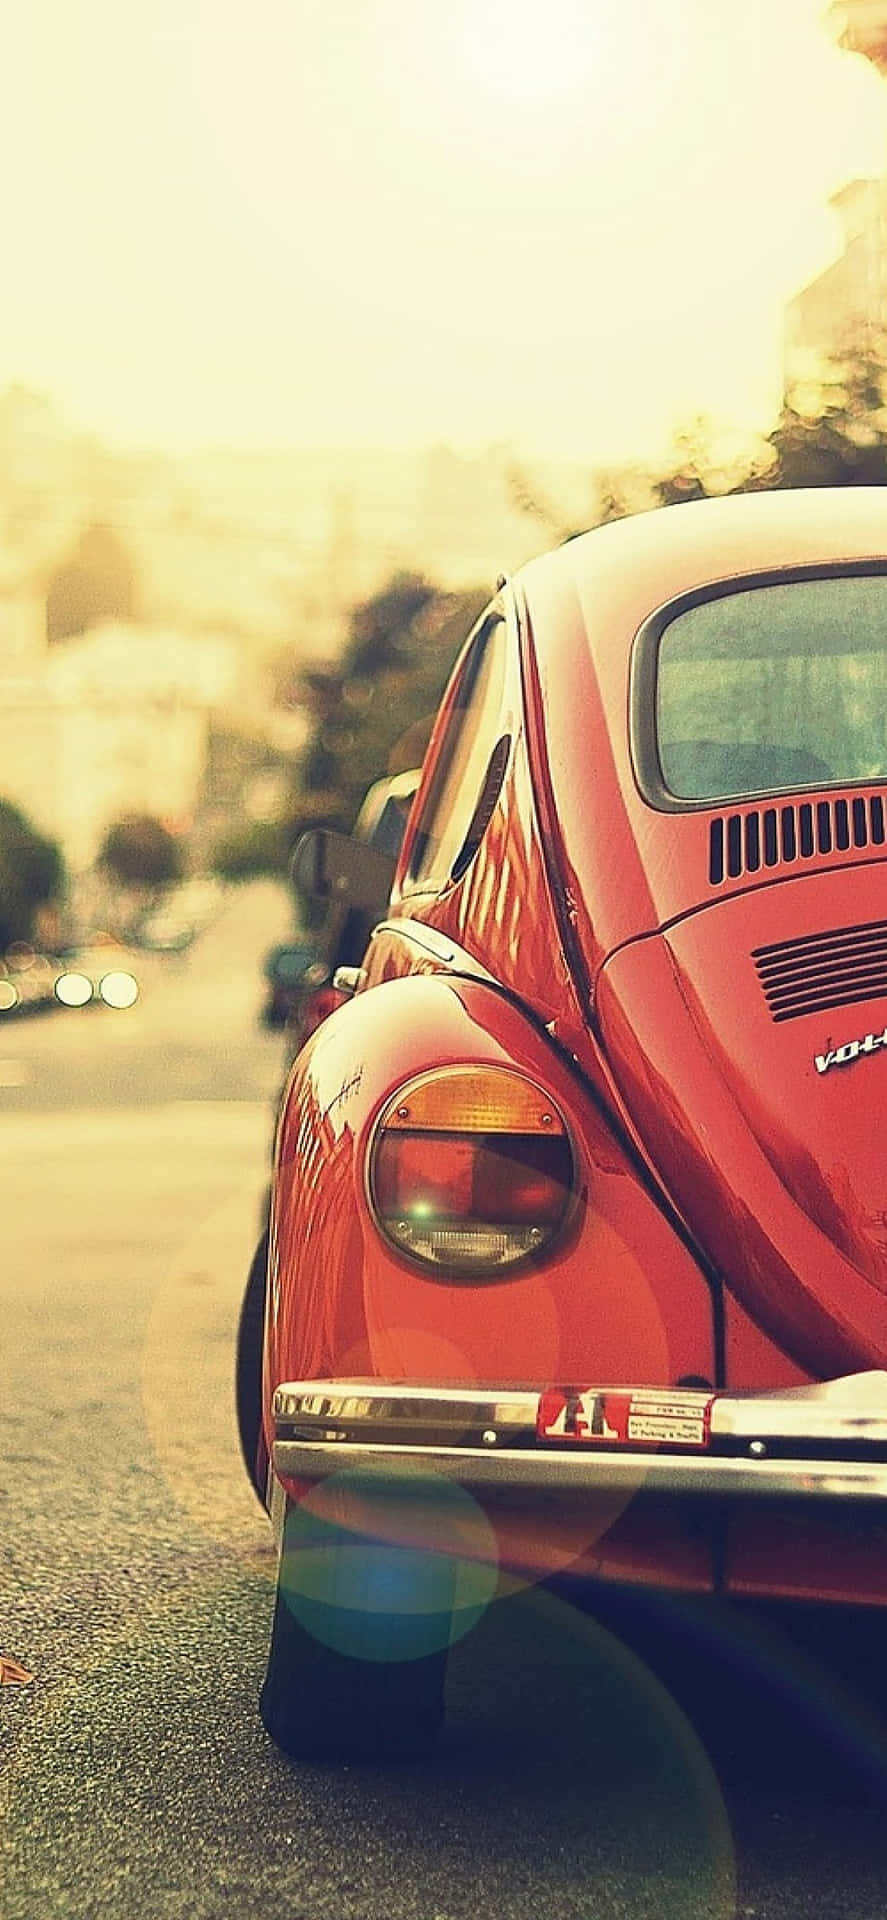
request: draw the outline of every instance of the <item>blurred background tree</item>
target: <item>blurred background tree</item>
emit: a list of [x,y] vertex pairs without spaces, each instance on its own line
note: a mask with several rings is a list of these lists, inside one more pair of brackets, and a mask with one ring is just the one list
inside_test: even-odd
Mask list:
[[421,764],[437,705],[456,655],[489,596],[479,588],[447,593],[419,574],[397,573],[378,593],[354,607],[343,655],[334,667],[302,673],[301,687],[312,717],[308,738],[297,766],[292,806],[294,826],[319,821],[350,829],[367,788],[376,778]]
[[778,419],[765,442],[764,463],[744,482],[746,488],[887,485],[887,335],[869,329],[861,339],[848,338],[839,353],[823,363],[817,374],[796,380],[787,388]]
[[218,840],[212,851],[210,864],[214,873],[221,879],[236,883],[263,875],[276,876],[286,875],[294,834],[286,821],[250,820],[233,827]]
[[307,707],[309,722],[306,740],[293,768],[287,800],[274,820],[245,820],[224,832],[210,851],[209,864],[219,877],[236,882],[261,874],[287,875],[292,850],[302,830],[321,825],[351,830],[368,786],[386,774],[401,773],[421,764],[440,697],[457,653],[489,596],[480,589],[449,593],[419,574],[399,572],[352,609],[345,646],[337,663],[306,668],[296,659],[279,659],[278,672],[289,703]]
[[0,951],[16,941],[31,941],[40,910],[60,902],[65,892],[66,874],[61,850],[55,842],[38,832],[26,815],[9,801],[0,800]]
[[[823,359],[815,370],[788,380],[778,415],[769,431],[755,440],[700,415],[678,431],[662,463],[654,467],[627,466],[590,474],[592,501],[586,528],[639,511],[738,492],[845,485],[887,485],[887,335],[868,328],[863,336],[849,336],[834,355]],[[569,514],[543,493],[524,470],[515,466],[511,476],[511,498],[552,539],[567,540],[579,530]]]
[[135,570],[127,550],[112,527],[96,522],[82,533],[71,552],[60,562],[51,575],[47,595],[47,639],[53,643],[85,632],[104,619],[133,619],[137,611]]
[[[289,703],[308,708],[308,735],[293,772],[289,797],[275,821],[249,821],[226,831],[211,855],[211,865],[223,878],[240,879],[259,873],[286,874],[292,846],[303,828],[320,823],[350,831],[368,786],[381,776],[421,764],[440,696],[460,646],[490,595],[481,589],[447,593],[421,573],[399,572],[352,610],[345,645],[337,662],[305,668],[291,649],[280,657],[277,671]],[[775,487],[887,484],[887,340],[868,333],[862,341],[847,341],[840,354],[822,364],[815,377],[791,382],[771,430],[757,438],[701,416],[682,426],[659,465],[617,467],[589,473],[585,525],[516,462],[508,478],[512,501],[537,524],[545,546],[568,539],[588,527],[665,505]]]
[[108,829],[101,846],[98,863],[119,885],[129,888],[157,889],[172,884],[182,877],[184,866],[181,842],[160,820],[151,815],[133,814],[122,817]]

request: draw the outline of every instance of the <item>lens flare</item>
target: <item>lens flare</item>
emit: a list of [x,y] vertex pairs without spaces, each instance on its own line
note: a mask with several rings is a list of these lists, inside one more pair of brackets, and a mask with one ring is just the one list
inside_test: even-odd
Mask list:
[[375,1473],[356,1471],[331,1474],[287,1513],[280,1571],[280,1591],[293,1614],[316,1638],[341,1653],[377,1662],[422,1659],[463,1637],[474,1626],[495,1595],[498,1584],[498,1556],[494,1532],[475,1500],[463,1489],[432,1473],[423,1473],[410,1484],[387,1482]]

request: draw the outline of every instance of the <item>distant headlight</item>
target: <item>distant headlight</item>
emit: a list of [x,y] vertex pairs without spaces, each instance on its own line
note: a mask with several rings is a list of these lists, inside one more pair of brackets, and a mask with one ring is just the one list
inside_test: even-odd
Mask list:
[[64,1005],[70,1007],[83,1007],[93,998],[93,983],[86,975],[76,972],[66,972],[58,977],[55,983],[54,990],[57,999]]
[[100,997],[108,1006],[120,1009],[130,1008],[137,999],[139,990],[138,985],[133,975],[124,971],[112,971],[102,977],[98,989]]
[[0,979],[0,1013],[10,1011],[19,1003],[19,994],[14,984],[7,979]]

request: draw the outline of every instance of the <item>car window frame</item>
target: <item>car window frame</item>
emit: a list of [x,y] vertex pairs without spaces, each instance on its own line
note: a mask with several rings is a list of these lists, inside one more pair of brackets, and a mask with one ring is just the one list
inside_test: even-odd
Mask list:
[[[512,734],[506,723],[509,625],[505,608],[498,599],[484,609],[466,639],[438,716],[422,780],[414,802],[415,814],[405,841],[399,891],[400,898],[439,897],[461,882],[475,860],[499,796],[510,757]],[[425,864],[427,848],[471,718],[476,716],[481,743],[487,707],[495,717],[487,732],[489,748],[477,768],[475,751],[471,751],[456,797],[456,808],[465,794],[461,815],[464,829],[457,840],[453,834],[438,836],[438,845],[446,847],[447,866],[440,865],[438,855]],[[485,663],[487,647],[495,635],[502,652],[491,700],[489,687],[481,692],[479,709],[471,698]]]

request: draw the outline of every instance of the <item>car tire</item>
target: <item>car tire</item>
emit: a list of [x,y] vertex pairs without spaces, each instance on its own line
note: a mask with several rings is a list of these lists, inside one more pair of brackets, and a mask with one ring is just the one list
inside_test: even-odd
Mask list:
[[[437,1617],[434,1648],[413,1658],[380,1657],[380,1628],[386,1625],[378,1614],[364,1615],[331,1599],[310,1603],[307,1625],[291,1605],[292,1556],[305,1551],[304,1540],[293,1539],[293,1508],[288,1508],[267,1670],[260,1696],[260,1716],[267,1733],[289,1757],[304,1760],[407,1759],[421,1756],[432,1748],[444,1720],[444,1686],[449,1646],[450,1613]],[[340,1637],[343,1619],[355,1651],[344,1651],[329,1641]],[[373,1645],[377,1657],[360,1657],[360,1643]],[[398,1642],[398,1620],[393,1620],[392,1649]],[[360,1550],[352,1536],[346,1554]]]
[[265,1503],[265,1477],[260,1465],[262,1362],[267,1266],[269,1237],[267,1229],[261,1237],[252,1260],[238,1324],[235,1383],[236,1411],[241,1450],[248,1476],[260,1500]]

